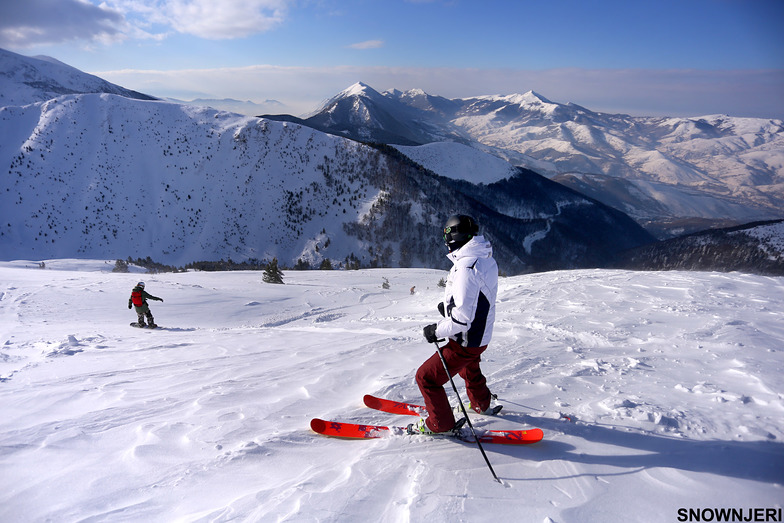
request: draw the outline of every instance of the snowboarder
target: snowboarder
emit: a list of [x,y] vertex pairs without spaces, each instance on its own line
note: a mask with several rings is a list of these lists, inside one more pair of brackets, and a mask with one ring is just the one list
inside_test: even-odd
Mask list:
[[[491,406],[492,396],[480,367],[480,356],[486,349],[492,337],[498,281],[498,267],[492,255],[492,246],[479,232],[479,228],[472,217],[464,215],[453,215],[446,222],[442,236],[450,253],[446,255],[453,263],[446,282],[443,301],[438,304],[438,310],[444,318],[438,322],[424,327],[424,336],[429,343],[435,343],[441,338],[448,338],[448,342],[442,349],[444,359],[451,375],[459,374],[465,381],[469,402],[468,407],[481,414],[495,414],[500,410],[500,406]],[[409,433],[433,434],[451,431],[456,426],[455,417],[444,388],[449,379],[439,354],[435,353],[420,366],[416,374],[416,380],[423,397],[428,416],[408,426]]]
[[145,291],[145,283],[140,280],[133,289],[130,297],[128,301],[128,309],[135,308],[135,312],[137,313],[138,321],[136,326],[141,327],[145,327],[145,315],[147,320],[147,324],[153,328],[157,326],[154,322],[154,319],[148,306],[147,299],[163,302],[163,299],[152,295]]

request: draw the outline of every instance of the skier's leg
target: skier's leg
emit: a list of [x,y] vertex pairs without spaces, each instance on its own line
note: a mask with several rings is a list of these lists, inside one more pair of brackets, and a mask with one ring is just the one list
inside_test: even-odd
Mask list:
[[486,379],[481,370],[480,365],[480,359],[479,355],[486,349],[486,346],[478,348],[470,348],[466,349],[477,356],[471,361],[461,370],[459,374],[465,381],[467,393],[472,409],[480,413],[485,411],[490,406],[491,398],[491,393],[486,383]]
[[[435,432],[444,432],[452,429],[455,424],[454,414],[450,405],[444,386],[449,380],[440,357],[436,352],[417,370],[416,380],[425,401],[425,406],[428,412],[427,424],[429,428]],[[466,353],[466,349],[453,340],[449,340],[448,344],[441,349],[451,376],[455,375],[477,357],[470,353]]]
[[446,392],[443,385],[448,381],[448,377],[439,358],[438,354],[434,354],[420,366],[416,374],[416,381],[422,394],[428,414],[426,421],[429,428],[435,432],[444,432],[453,428],[455,421]]
[[135,306],[135,311],[137,314],[137,323],[142,326],[145,325],[145,318],[144,311],[142,307]]

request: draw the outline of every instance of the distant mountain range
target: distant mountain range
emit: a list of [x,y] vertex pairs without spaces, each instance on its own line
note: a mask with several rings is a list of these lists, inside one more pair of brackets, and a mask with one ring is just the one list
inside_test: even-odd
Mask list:
[[229,98],[219,99],[207,99],[199,98],[187,101],[170,98],[165,99],[174,103],[188,105],[209,107],[220,110],[231,112],[248,116],[258,115],[264,112],[277,111],[283,111],[287,108],[284,104],[276,100],[268,99],[261,103],[258,103],[247,100],[243,101]]
[[[474,215],[493,246],[503,274],[584,267],[623,266],[653,269],[670,268],[756,270],[774,274],[784,266],[782,228],[763,224],[743,231],[753,239],[740,241],[734,232],[710,236],[717,247],[695,261],[692,255],[704,238],[676,243],[658,242],[627,214],[517,164],[531,165],[544,171],[564,164],[479,142],[468,129],[484,118],[487,130],[527,104],[557,107],[534,93],[499,98],[488,113],[489,96],[473,104],[426,95],[420,91],[377,93],[361,83],[343,92],[299,125],[294,117],[277,117],[280,121],[167,102],[117,86],[48,58],[28,58],[0,49],[0,164],[5,165],[0,181],[0,255],[3,259],[98,258],[144,258],[179,266],[198,261],[254,261],[278,259],[282,267],[449,267],[439,232],[448,215],[458,211]],[[745,143],[762,173],[779,153],[775,122],[767,134],[761,133],[754,146],[749,136],[725,142]],[[716,203],[719,198],[708,193],[690,201],[682,187],[688,180],[679,179],[656,193],[672,210],[675,194],[685,203],[701,200]],[[611,187],[651,187],[656,185],[607,176]],[[779,178],[775,168],[770,175],[754,178],[765,189]],[[661,201],[638,192],[635,201],[652,203]],[[544,113],[540,131],[556,124]],[[748,123],[750,130],[762,125],[757,120]],[[759,262],[735,263],[739,257]],[[596,175],[573,175],[583,181]],[[748,187],[749,199],[760,195]],[[727,190],[727,201],[739,199]],[[731,222],[740,215],[722,215]],[[744,206],[736,201],[724,209]],[[699,185],[687,187],[697,194]]]
[[[102,94],[93,76],[80,77],[68,66],[0,51],[0,64],[4,64],[4,91],[10,103],[0,109],[0,164],[5,166],[0,185],[0,257],[14,259],[150,257],[158,261],[181,266],[194,261],[228,258],[236,261],[277,258],[282,266],[319,267],[327,259],[333,267],[449,267],[440,233],[448,214],[460,211],[474,215],[493,246],[502,271],[507,274],[563,268],[604,266],[614,261],[618,252],[649,243],[654,239],[626,215],[528,170],[488,157],[492,172],[485,172],[481,183],[450,174],[446,164],[431,158],[429,169],[411,160],[397,149],[382,145],[370,146],[298,125],[161,101],[110,86]],[[480,151],[455,143],[450,158],[460,164],[475,162]],[[87,93],[60,94],[42,101],[62,85],[72,90],[83,84]]]
[[441,142],[457,142],[471,146],[537,172],[626,213],[661,238],[707,228],[784,217],[784,121],[715,115],[696,118],[633,117],[625,115],[597,113],[578,105],[555,103],[532,91],[522,94],[451,99],[427,94],[421,90],[377,92],[366,84],[356,83],[329,100],[319,109],[302,120],[285,115],[266,115],[271,118],[295,121],[322,131],[362,141],[411,146]]

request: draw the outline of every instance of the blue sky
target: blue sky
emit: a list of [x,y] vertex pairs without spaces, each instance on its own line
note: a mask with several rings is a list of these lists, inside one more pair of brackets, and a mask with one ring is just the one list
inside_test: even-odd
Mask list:
[[154,95],[181,98],[233,98],[261,103],[269,99],[284,103],[284,111],[299,114],[316,109],[319,103],[359,80],[379,90],[421,88],[431,94],[454,97],[536,91],[554,101],[578,103],[594,110],[642,115],[691,116],[716,113],[784,119],[784,0],[287,0],[15,0],[0,3],[0,47],[25,55],[44,54],[123,86]]

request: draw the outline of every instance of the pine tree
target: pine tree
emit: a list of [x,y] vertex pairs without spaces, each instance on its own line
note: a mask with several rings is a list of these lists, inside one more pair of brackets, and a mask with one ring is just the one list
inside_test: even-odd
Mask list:
[[265,283],[283,284],[283,275],[282,271],[278,267],[278,263],[277,258],[273,258],[273,259],[267,266],[264,270],[263,274],[262,279]]
[[122,273],[128,273],[129,271],[128,263],[127,262],[123,260],[117,259],[114,267],[111,272]]

